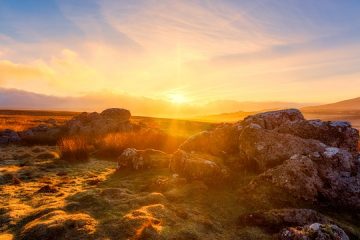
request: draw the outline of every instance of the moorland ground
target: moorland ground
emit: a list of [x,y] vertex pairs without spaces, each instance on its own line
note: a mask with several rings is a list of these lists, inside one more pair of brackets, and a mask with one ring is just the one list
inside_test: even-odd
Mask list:
[[[136,239],[158,239],[155,232],[162,231],[162,239],[274,239],[277,234],[258,226],[242,226],[238,224],[238,217],[256,210],[267,210],[283,207],[266,203],[254,206],[252,202],[239,200],[238,189],[250,182],[254,174],[246,170],[237,172],[230,184],[216,184],[209,186],[200,181],[187,182],[182,179],[174,180],[172,172],[167,168],[133,171],[117,171],[116,156],[106,157],[99,155],[92,155],[89,161],[73,164],[60,158],[61,152],[58,146],[46,145],[9,145],[0,147],[0,172],[6,184],[0,185],[0,239],[27,239],[22,236],[36,236],[38,229],[34,229],[39,217],[57,211],[59,218],[69,216],[73,218],[85,219],[87,236],[98,239],[126,239],[129,235]],[[132,121],[163,130],[169,134],[173,134],[183,140],[200,131],[213,129],[217,124],[191,121],[142,117],[132,117]],[[67,120],[77,113],[56,114],[52,112],[37,114],[26,112],[11,114],[2,112],[0,120],[6,123],[6,128],[19,129],[35,126],[52,118],[59,122]],[[356,221],[348,212],[329,211],[329,208],[311,206],[307,204],[293,205],[299,208],[313,208],[333,219],[335,223],[356,238],[360,236],[360,229]],[[321,115],[310,115],[327,120],[338,120],[332,115]],[[170,155],[156,154],[152,158],[170,158]],[[355,119],[355,127],[359,118],[348,116],[348,120]],[[290,198],[283,194],[282,198]]]

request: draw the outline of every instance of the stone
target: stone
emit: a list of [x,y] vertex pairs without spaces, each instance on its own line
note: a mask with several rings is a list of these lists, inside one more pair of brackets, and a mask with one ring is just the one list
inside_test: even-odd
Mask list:
[[281,125],[277,130],[281,133],[286,133],[290,134],[306,139],[315,139],[320,141],[329,146],[333,147],[342,148],[348,150],[353,153],[358,151],[359,135],[359,131],[356,129],[351,127],[350,123],[342,121],[331,121],[311,120],[306,121],[299,121]]
[[272,130],[284,124],[294,123],[299,122],[305,120],[304,117],[300,111],[296,109],[285,109],[287,110],[282,110],[266,112],[253,115],[246,117],[241,124],[245,126],[252,124],[256,124],[262,128],[269,130]]
[[128,148],[123,151],[123,153],[119,156],[117,161],[118,165],[117,169],[120,170],[120,169],[129,168],[135,170],[143,169],[158,168],[163,168],[168,167],[170,158],[169,155],[161,151],[152,149],[138,150],[132,148]]
[[264,228],[269,232],[277,233],[282,229],[286,227],[290,227],[301,226],[315,222],[326,223],[332,222],[325,216],[311,209],[304,209],[288,208],[283,209],[274,209],[267,211],[258,211],[246,214],[239,217],[239,224],[242,226],[258,226]]
[[340,228],[337,225],[329,224],[312,223],[312,224],[299,227],[293,227],[284,229],[280,232],[279,237],[280,240],[349,240],[349,238],[345,232]]
[[247,164],[245,165],[256,165],[257,170],[263,171],[281,164],[295,154],[309,154],[313,152],[321,152],[325,150],[326,145],[316,140],[308,139],[303,139],[299,137],[288,134],[278,133],[270,130],[248,126],[242,132],[239,139],[239,148],[244,154],[245,159],[243,159]]
[[182,150],[179,150],[174,153],[169,166],[171,171],[180,175],[190,180],[201,180],[207,182],[215,182],[223,179],[227,177],[229,171],[225,167],[218,163],[215,162],[216,158],[212,157],[208,155],[198,155],[194,153],[188,153]]

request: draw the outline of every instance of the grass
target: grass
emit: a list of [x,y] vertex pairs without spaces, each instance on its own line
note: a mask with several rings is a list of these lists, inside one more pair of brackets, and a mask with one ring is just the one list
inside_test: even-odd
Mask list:
[[60,158],[66,161],[71,162],[87,161],[89,159],[90,153],[90,147],[86,138],[79,136],[75,136],[77,137],[70,137],[62,138],[58,143],[58,145],[60,153]]
[[25,115],[8,115],[0,114],[0,131],[6,129],[11,129],[15,131],[22,131],[39,125],[40,124],[46,124],[46,121],[51,118],[57,120],[58,124],[62,124],[63,123],[71,118],[70,116],[63,116],[45,115],[41,116]]

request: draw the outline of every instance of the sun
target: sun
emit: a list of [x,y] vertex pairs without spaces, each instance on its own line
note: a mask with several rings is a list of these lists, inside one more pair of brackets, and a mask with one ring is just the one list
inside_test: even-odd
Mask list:
[[178,93],[170,93],[168,97],[171,102],[178,104],[182,104],[187,102],[188,100],[185,96],[184,94]]

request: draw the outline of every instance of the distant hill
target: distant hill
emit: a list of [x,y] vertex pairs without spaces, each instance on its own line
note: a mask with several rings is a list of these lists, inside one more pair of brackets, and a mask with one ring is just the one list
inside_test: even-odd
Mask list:
[[323,112],[330,113],[338,113],[345,112],[343,113],[356,112],[360,112],[360,97],[357,98],[351,99],[350,99],[334,103],[316,106],[303,107],[301,110],[304,112],[315,112],[319,113]]
[[[203,118],[198,116],[204,116],[215,115],[209,118],[225,121],[223,117],[231,121],[235,121],[243,118],[245,112],[263,111],[276,109],[293,108],[298,108],[310,105],[309,104],[286,102],[277,102],[271,101],[255,102],[245,101],[245,102],[230,100],[218,100],[203,104],[176,104],[166,100],[150,98],[125,94],[117,94],[109,92],[95,93],[72,97],[64,97],[40,94],[17,89],[12,89],[0,88],[0,109],[40,110],[75,111],[100,111],[107,108],[114,107],[120,107],[130,109],[133,115],[149,116],[173,118]],[[225,115],[219,114],[229,112]]]

